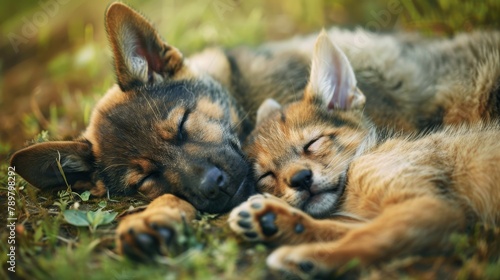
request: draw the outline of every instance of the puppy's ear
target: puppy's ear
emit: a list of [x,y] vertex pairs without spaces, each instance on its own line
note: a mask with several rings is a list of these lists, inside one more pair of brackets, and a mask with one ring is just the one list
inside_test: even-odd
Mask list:
[[108,8],[106,14],[106,28],[112,49],[114,58],[114,64],[117,77],[117,82],[123,91],[127,91],[134,87],[143,85],[147,83],[158,83],[164,80],[180,78],[188,71],[184,63],[183,56],[180,51],[164,42],[151,24],[141,15],[122,3],[113,3]]
[[[10,164],[14,167],[16,172],[32,185],[40,189],[58,189],[65,188],[67,183],[74,188],[90,189],[94,188],[91,177],[94,171],[94,159],[91,149],[90,144],[84,142],[72,141],[52,141],[33,145],[17,152],[12,156]],[[62,173],[59,167],[59,163],[62,168]],[[82,187],[87,185],[87,188]]]
[[365,102],[365,97],[361,91],[357,88],[357,82],[351,65],[344,53],[337,46],[333,44],[324,29],[318,37],[316,42],[312,60],[311,72],[308,86],[305,93],[305,98],[309,100],[319,100],[330,109],[337,109],[346,110],[363,107]]
[[257,116],[256,125],[259,125],[262,121],[266,119],[270,116],[275,112],[280,110],[281,106],[278,102],[273,99],[266,99],[260,106],[257,111]]

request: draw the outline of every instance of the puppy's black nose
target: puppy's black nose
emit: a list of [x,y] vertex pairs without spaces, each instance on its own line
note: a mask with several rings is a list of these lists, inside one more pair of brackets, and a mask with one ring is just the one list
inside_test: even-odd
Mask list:
[[313,175],[311,170],[307,170],[305,169],[299,171],[293,175],[290,181],[290,184],[292,188],[294,188],[308,190],[312,184],[313,181],[312,176]]
[[200,187],[202,193],[205,197],[209,199],[213,199],[217,197],[221,191],[220,189],[225,187],[227,183],[227,175],[217,167],[214,166],[207,169],[203,176],[201,180]]

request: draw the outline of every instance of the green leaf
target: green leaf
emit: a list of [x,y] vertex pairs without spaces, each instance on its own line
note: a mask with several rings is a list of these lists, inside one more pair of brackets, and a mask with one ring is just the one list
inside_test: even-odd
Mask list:
[[114,220],[118,213],[112,212],[103,212],[104,214],[103,220],[101,224],[102,225],[108,224],[114,221]]
[[68,223],[73,225],[76,226],[89,226],[90,224],[87,218],[86,212],[77,210],[66,210],[62,212],[65,219]]
[[112,212],[103,212],[100,208],[96,211],[89,211],[71,210],[67,210],[63,211],[64,219],[70,224],[77,226],[90,226],[92,230],[97,228],[98,226],[108,224],[114,220],[118,213]]
[[100,209],[96,210],[98,211],[89,211],[87,214],[87,218],[90,223],[91,227],[94,229],[101,225],[105,225],[110,223],[114,220],[118,213],[112,212],[103,211]]
[[88,201],[91,194],[90,191],[86,191],[84,192],[81,194],[80,195],[80,199],[81,197],[82,201]]
[[100,208],[96,211],[91,211],[87,212],[87,219],[92,227],[93,228],[95,229],[98,225],[100,225],[103,219],[103,213]]
[[107,202],[104,200],[103,200],[99,202],[98,205],[100,208],[105,208],[107,206]]

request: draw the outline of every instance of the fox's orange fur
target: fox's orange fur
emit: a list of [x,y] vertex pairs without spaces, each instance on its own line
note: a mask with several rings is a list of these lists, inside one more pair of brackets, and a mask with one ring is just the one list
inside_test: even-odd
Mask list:
[[[259,122],[246,149],[254,164],[258,190],[276,196],[281,199],[266,194],[256,196],[232,211],[229,222],[233,230],[250,240],[282,245],[268,257],[267,262],[270,267],[306,278],[328,274],[353,259],[358,259],[365,265],[403,255],[434,251],[441,252],[447,248],[451,232],[465,230],[479,222],[492,226],[500,224],[500,127],[497,122],[468,124],[446,127],[442,130],[415,135],[401,135],[377,130],[363,115],[356,100],[364,100],[359,91],[347,60],[337,59],[341,53],[329,40],[325,33],[317,39],[310,81],[302,100],[281,108],[278,104],[267,101],[260,110]],[[341,100],[331,109],[332,100]],[[330,57],[327,52],[336,53]]]

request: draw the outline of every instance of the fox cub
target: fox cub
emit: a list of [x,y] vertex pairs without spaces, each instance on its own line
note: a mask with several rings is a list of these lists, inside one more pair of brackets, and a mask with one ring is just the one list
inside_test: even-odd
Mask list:
[[267,194],[254,196],[233,210],[229,218],[230,228],[250,241],[261,241],[280,246],[266,259],[269,267],[305,278],[327,275],[354,258],[366,265],[398,256],[445,248],[451,232],[463,230],[477,222],[493,225],[500,223],[500,127],[497,122],[459,125],[437,131],[406,136],[380,131],[365,117],[362,110],[365,95],[357,88],[357,82],[347,57],[323,33],[318,38],[315,46],[309,83],[301,100],[283,107],[276,102],[268,100],[260,107],[257,127],[250,137],[246,150],[253,163],[258,191]]

